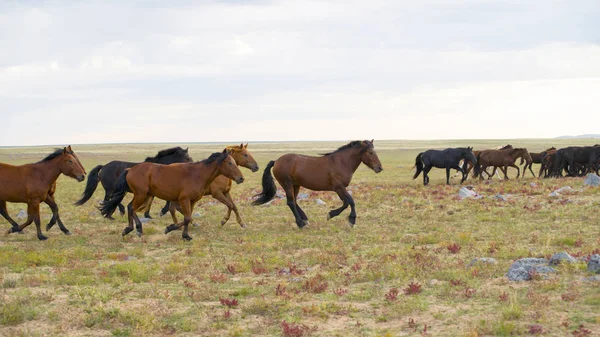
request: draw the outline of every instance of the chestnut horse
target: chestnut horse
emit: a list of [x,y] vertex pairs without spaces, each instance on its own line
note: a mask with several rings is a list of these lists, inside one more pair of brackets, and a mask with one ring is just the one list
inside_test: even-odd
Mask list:
[[200,162],[190,163],[179,163],[168,165],[164,165],[146,162],[138,164],[127,170],[117,179],[116,188],[111,199],[99,208],[102,214],[106,217],[113,213],[128,191],[132,191],[133,199],[127,207],[128,213],[128,225],[121,234],[124,236],[133,231],[133,221],[135,221],[138,236],[142,236],[142,224],[135,211],[143,210],[152,201],[155,196],[166,201],[178,202],[184,214],[184,219],[181,223],[169,225],[166,229],[165,234],[173,230],[183,227],[182,239],[187,240],[193,239],[188,235],[188,225],[192,220],[192,210],[198,200],[200,200],[216,177],[221,174],[241,184],[244,179],[233,158],[225,151],[213,153],[210,157]]
[[[99,165],[93,168],[90,172],[85,189],[80,199],[74,203],[79,206],[87,202],[92,196],[100,182],[105,191],[103,202],[107,202],[110,198],[115,188],[115,184],[118,177],[123,173],[125,169],[132,167],[139,163],[120,161],[112,161],[104,165]],[[168,165],[173,163],[194,162],[188,153],[188,148],[184,149],[180,147],[175,147],[159,151],[155,157],[147,157],[144,162],[149,162]],[[125,211],[124,205],[118,205],[120,213],[124,215]],[[150,218],[149,209],[147,209],[144,215],[146,218]],[[108,218],[113,220],[112,215]]]
[[520,174],[520,169],[515,163],[516,159],[521,158],[525,159],[527,161],[533,161],[526,148],[512,148],[514,149],[496,150],[484,150],[479,153],[478,158],[478,163],[474,167],[474,177],[480,176],[480,179],[483,179],[482,171],[485,173],[488,166],[493,166],[494,170],[488,179],[495,174],[496,167],[499,167],[503,173],[506,181],[508,180],[507,169],[509,166],[517,169],[517,178]]
[[[205,192],[205,196],[210,195],[228,207],[227,213],[221,221],[221,225],[224,225],[230,218],[232,210],[235,213],[238,224],[243,228],[247,228],[247,226],[242,219],[234,202],[231,197],[230,192],[232,185],[232,180],[220,174],[210,185],[210,189]],[[238,165],[249,169],[253,172],[259,171],[259,167],[255,160],[247,149],[248,144],[245,145],[241,144],[238,146],[228,146],[226,149]],[[161,213],[163,216],[169,209],[169,207],[172,203],[172,208],[171,215],[173,219],[173,223],[178,223],[175,213],[175,209],[180,209],[176,203],[167,202]]]
[[[60,228],[66,235],[70,234],[69,230],[63,225],[58,214],[58,207],[53,197],[56,187],[55,183],[61,173],[73,178],[80,182],[84,180],[86,172],[73,150],[69,147],[58,149],[39,162],[17,166],[0,163],[0,213],[12,226],[8,233],[20,232],[34,221],[36,226],[38,240],[44,240],[48,238],[42,234],[40,223],[39,204],[44,201],[52,210],[53,216],[47,228],[51,227],[58,219]],[[6,202],[27,203],[28,220],[20,226],[7,214]]]
[[355,204],[353,199],[346,189],[351,181],[353,174],[361,163],[363,163],[377,173],[381,172],[383,168],[374,148],[373,141],[364,141],[354,141],[320,157],[316,157],[294,154],[286,154],[280,157],[275,161],[270,161],[264,171],[262,182],[263,191],[259,194],[253,205],[261,205],[267,203],[275,197],[277,190],[271,171],[273,167],[273,174],[286,193],[287,204],[293,213],[298,227],[302,228],[307,224],[308,218],[304,212],[297,203],[297,197],[301,186],[316,191],[335,191],[344,204],[339,208],[332,210],[328,213],[328,220],[338,215],[350,205],[351,211],[348,218],[351,227],[355,225],[356,217]]

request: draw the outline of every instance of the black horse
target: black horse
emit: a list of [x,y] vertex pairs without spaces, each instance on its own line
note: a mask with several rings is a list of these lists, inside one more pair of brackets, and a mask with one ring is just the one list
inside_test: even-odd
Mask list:
[[556,177],[561,176],[561,171],[566,170],[569,176],[582,176],[588,172],[595,171],[600,155],[600,147],[596,146],[588,146],[580,147],[575,146],[558,149],[556,153],[556,160],[553,162],[552,175]]
[[[74,204],[78,206],[85,204],[90,199],[97,187],[99,180],[105,190],[104,203],[110,200],[115,187],[116,180],[125,170],[139,163],[119,161],[112,161],[105,165],[98,165],[89,173],[86,187],[82,195],[81,199]],[[149,162],[163,164],[167,164],[187,162],[194,162],[188,153],[188,148],[184,149],[180,147],[175,147],[159,151],[155,157],[147,157],[144,162]],[[120,202],[118,207],[121,214],[124,214],[125,210],[124,206]],[[149,206],[144,215],[146,218],[150,218],[149,212],[150,208]]]
[[[417,178],[422,171],[423,173],[423,182],[426,186],[429,182],[428,173],[432,167],[445,168],[446,170],[447,185],[449,185],[450,173],[450,169],[455,169],[462,173],[461,183],[465,181],[467,177],[466,170],[467,163],[470,162],[474,165],[478,162],[472,150],[472,146],[465,148],[450,148],[443,150],[428,150],[417,155],[415,164],[416,170],[413,179]],[[459,164],[462,159],[464,161],[462,169]]]

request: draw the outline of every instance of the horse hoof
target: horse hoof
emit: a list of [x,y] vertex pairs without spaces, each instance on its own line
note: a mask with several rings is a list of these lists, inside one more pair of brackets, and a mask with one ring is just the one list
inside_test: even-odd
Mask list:
[[137,231],[136,233],[138,237],[142,237],[142,232],[141,231]]
[[113,218],[115,217],[110,216],[106,218],[112,221],[116,220]]
[[303,222],[297,224],[300,230],[301,229],[302,229],[308,225],[308,223],[307,223],[303,221]]
[[41,235],[42,236],[38,236],[38,238],[40,241],[44,241],[48,239],[48,237]]
[[187,236],[182,236],[182,239],[186,241],[190,241],[192,240],[192,236],[191,238],[188,234]]
[[240,224],[240,227],[244,229],[249,227],[245,224]]
[[222,219],[221,222],[221,226],[225,225],[227,223],[228,219]]
[[69,236],[73,234],[71,232],[67,230],[68,231],[62,233],[65,233],[63,234]]
[[128,234],[132,231],[133,231],[133,229],[127,228],[125,228],[122,233],[122,236],[126,236]]
[[356,222],[356,218],[349,217],[348,219],[349,225],[352,229],[354,227]]

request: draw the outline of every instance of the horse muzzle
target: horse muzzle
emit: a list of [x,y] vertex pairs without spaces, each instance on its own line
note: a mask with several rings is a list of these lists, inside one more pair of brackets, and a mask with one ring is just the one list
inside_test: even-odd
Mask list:
[[382,166],[378,166],[374,168],[373,169],[375,173],[381,173],[379,172],[383,171],[383,167]]
[[253,172],[257,172],[259,170],[259,166],[257,165],[251,168],[252,173]]
[[239,177],[235,179],[236,183],[236,184],[240,184],[244,182],[245,179],[243,177]]
[[80,175],[76,177],[76,180],[79,182],[81,182],[85,180],[85,175]]

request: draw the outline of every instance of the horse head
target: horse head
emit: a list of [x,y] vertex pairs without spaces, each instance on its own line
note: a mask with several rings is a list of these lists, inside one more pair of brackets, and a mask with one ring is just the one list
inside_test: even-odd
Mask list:
[[243,145],[243,143],[238,146],[230,146],[226,148],[237,164],[237,165],[248,168],[253,172],[257,172],[259,170],[259,166],[253,157],[247,149],[248,144]]
[[227,177],[228,178],[234,180],[238,184],[242,183],[244,180],[243,174],[239,169],[236,162],[233,157],[229,153],[229,149],[224,149],[220,156],[218,160],[219,166],[219,173]]
[[474,165],[477,163],[477,159],[473,151],[473,147],[467,147],[465,152],[464,155],[464,159],[470,162]]
[[360,146],[362,147],[360,152],[361,156],[361,162],[363,163],[377,173],[381,172],[383,169],[382,165],[374,148],[374,140],[370,141],[366,140],[364,141],[360,141]]
[[64,148],[61,155],[61,159],[59,162],[59,166],[61,173],[75,179],[79,182],[85,180],[86,171],[76,155],[73,151],[70,145]]

